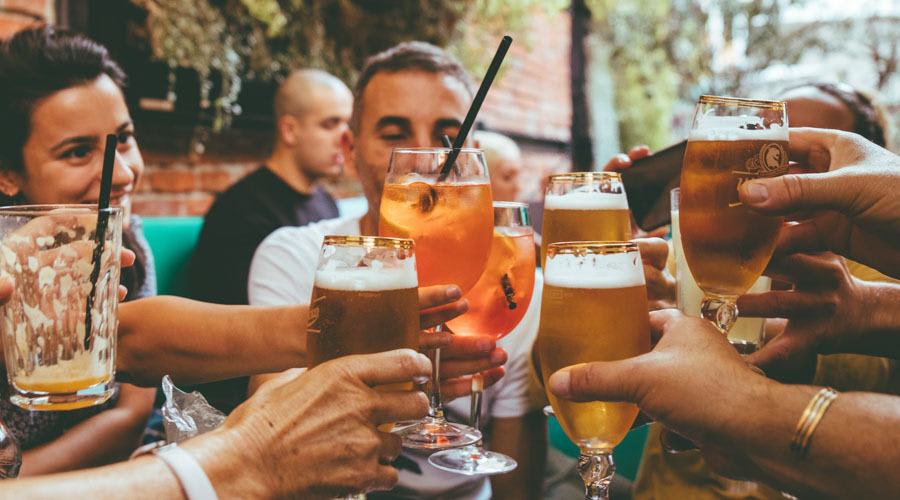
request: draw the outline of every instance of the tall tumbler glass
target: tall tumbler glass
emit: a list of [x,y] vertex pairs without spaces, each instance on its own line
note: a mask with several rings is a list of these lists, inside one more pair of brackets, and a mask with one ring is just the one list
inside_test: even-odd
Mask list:
[[788,171],[788,120],[784,102],[741,99],[728,97],[702,96],[696,109],[684,157],[680,183],[681,196],[679,222],[686,261],[697,284],[704,293],[700,314],[727,334],[738,317],[736,298],[749,290],[760,276],[770,260],[783,221],[783,217],[764,215],[743,205],[738,198],[738,188],[742,183],[755,178],[781,176]]
[[[113,394],[116,353],[117,311],[123,210],[119,208],[104,209],[99,215],[107,223],[98,225],[98,212],[96,206],[78,205],[41,205],[0,208],[0,269],[13,277],[16,285],[11,299],[2,309],[2,340],[12,403],[29,410],[68,410],[101,404]],[[105,229],[100,238],[96,238],[97,227]]]

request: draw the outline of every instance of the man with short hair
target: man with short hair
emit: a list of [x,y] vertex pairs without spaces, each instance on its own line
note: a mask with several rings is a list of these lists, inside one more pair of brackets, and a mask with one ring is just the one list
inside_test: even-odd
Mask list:
[[[352,109],[352,95],[346,85],[334,76],[319,70],[304,69],[292,72],[279,87],[274,99],[274,110],[276,130],[273,152],[263,166],[245,177],[220,195],[207,213],[191,267],[192,296],[203,301],[225,304],[247,304],[247,278],[253,254],[260,242],[273,231],[284,226],[301,226],[315,221],[337,217],[338,209],[332,197],[315,183],[321,179],[340,175],[344,162],[342,144],[348,133],[348,123]],[[243,401],[246,394],[246,379],[238,379],[200,388],[213,405],[227,412]]]
[[[455,138],[474,95],[474,82],[457,61],[441,49],[421,42],[407,42],[369,58],[355,88],[354,114],[351,120],[352,140],[347,143],[347,156],[356,166],[370,209],[362,217],[346,217],[323,221],[300,228],[284,228],[274,233],[261,244],[253,260],[248,284],[250,303],[264,305],[286,304],[309,301],[320,249],[325,234],[377,235],[380,202],[392,147],[440,147],[442,135]],[[538,285],[526,316],[514,332],[496,343],[508,352],[505,375],[496,385],[485,390],[483,420],[489,448],[513,456],[520,465],[514,472],[488,479],[438,471],[427,463],[427,455],[407,451],[396,467],[401,468],[399,485],[387,498],[423,498],[487,499],[492,497],[491,482],[494,486],[493,498],[540,499],[546,441],[544,416],[540,413],[543,397],[533,380],[529,359],[530,349],[536,335],[540,289]],[[467,421],[470,401],[464,398],[445,405],[451,419]]]

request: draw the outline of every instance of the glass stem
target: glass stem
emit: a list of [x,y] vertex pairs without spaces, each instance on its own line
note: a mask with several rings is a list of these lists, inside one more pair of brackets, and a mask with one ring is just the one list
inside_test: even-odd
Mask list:
[[[441,391],[440,387],[441,383],[440,375],[441,353],[440,347],[433,350],[433,366],[429,413],[429,417],[440,422],[444,420],[444,413],[442,405]],[[439,325],[433,329],[437,334],[443,330],[443,325]]]
[[736,297],[728,297],[716,295],[705,295],[701,305],[701,316],[706,319],[712,322],[722,333],[727,335],[737,320],[739,312],[736,303]]
[[480,430],[480,423],[484,386],[484,382],[482,374],[480,372],[472,375],[471,388],[470,424],[473,429]]
[[584,482],[585,486],[585,500],[600,500],[609,498],[609,487],[615,471],[615,466],[611,452],[607,450],[595,450],[582,448],[578,461],[578,471]]

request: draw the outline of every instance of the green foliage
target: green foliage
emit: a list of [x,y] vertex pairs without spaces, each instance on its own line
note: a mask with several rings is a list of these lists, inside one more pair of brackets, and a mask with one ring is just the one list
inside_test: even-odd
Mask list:
[[[131,0],[148,11],[147,28],[154,57],[167,63],[171,68],[184,67],[195,69],[201,77],[203,106],[212,109],[215,131],[228,125],[243,78],[278,79],[295,67],[311,67],[324,69],[352,84],[366,57],[403,41],[420,40],[451,48],[475,74],[485,68],[492,52],[484,47],[493,46],[501,34],[511,31],[527,31],[529,17],[540,11],[559,11],[567,6],[567,0],[172,0]],[[210,75],[214,70],[223,76],[223,92],[213,103],[207,99],[211,84]]]
[[[713,2],[702,0],[586,0],[595,21],[595,32],[609,48],[611,69],[616,86],[615,101],[619,117],[620,139],[623,147],[645,142],[655,149],[673,141],[670,132],[673,108],[680,101],[694,101],[700,93],[712,92],[730,95],[750,95],[753,90],[746,87],[757,73],[776,62],[795,63],[807,49],[824,43],[819,33],[809,28],[789,28],[782,23],[782,13],[787,6],[803,3],[807,0],[724,0]],[[719,37],[738,63],[714,66],[717,48],[711,41]]]

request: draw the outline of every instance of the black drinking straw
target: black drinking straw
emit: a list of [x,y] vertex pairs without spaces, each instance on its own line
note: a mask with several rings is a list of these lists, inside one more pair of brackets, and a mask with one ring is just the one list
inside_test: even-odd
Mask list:
[[507,35],[502,40],[474,98],[472,103],[455,139],[450,153],[442,169],[438,178],[438,182],[443,182],[447,178],[474,123],[481,106],[512,42],[512,38]]
[[109,215],[108,211],[110,200],[112,175],[114,167],[116,148],[118,141],[117,136],[109,133],[106,138],[99,199],[98,200],[98,211],[95,235],[95,245],[92,257],[93,268],[90,276],[91,286],[91,292],[87,299],[85,321],[85,333],[84,346],[85,350],[89,350],[92,340],[92,310],[95,299],[96,289],[101,267],[101,257],[104,249],[105,239]]

